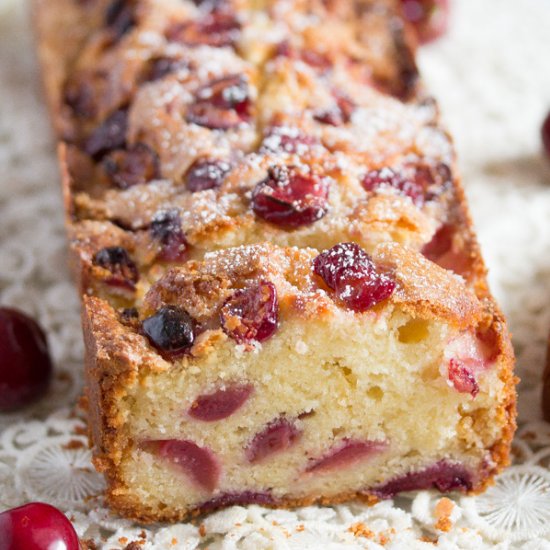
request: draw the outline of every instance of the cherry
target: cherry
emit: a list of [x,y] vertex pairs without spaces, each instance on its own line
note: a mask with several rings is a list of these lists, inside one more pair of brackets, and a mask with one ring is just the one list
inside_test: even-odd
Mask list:
[[268,492],[263,492],[243,491],[245,492],[233,493],[222,493],[218,496],[204,503],[200,507],[200,511],[205,512],[219,508],[235,505],[246,505],[250,504],[267,505],[272,505],[276,503],[274,499]]
[[168,75],[181,70],[189,68],[188,62],[183,59],[165,57],[160,57],[152,58],[147,65],[143,81],[148,82],[152,82],[163,78]]
[[260,462],[273,454],[286,450],[296,443],[300,437],[302,433],[293,422],[283,416],[272,421],[266,425],[264,429],[255,435],[245,450],[246,458],[252,463]]
[[166,351],[172,353],[178,353],[184,351],[193,345],[195,337],[194,331],[195,323],[188,313],[180,307],[176,306],[163,306],[153,315],[145,319],[142,324],[143,331],[148,338],[152,345],[162,351]]
[[288,228],[296,228],[309,225],[325,216],[328,210],[328,203],[329,187],[325,180],[314,174],[302,173],[294,166],[276,166],[269,169],[267,178],[259,182],[253,190],[252,199],[252,208],[257,216],[275,225]]
[[198,89],[195,95],[195,102],[189,106],[186,115],[186,121],[211,129],[217,129],[226,130],[238,126],[244,122],[248,122],[250,118],[250,101],[248,79],[243,75],[231,75],[215,79]]
[[0,513],[0,550],[80,550],[78,537],[71,523],[61,511],[46,503],[34,502]]
[[182,229],[180,216],[178,209],[173,209],[158,212],[153,219],[150,227],[151,237],[160,243],[160,251],[157,256],[158,260],[169,262],[180,262],[185,260],[188,246],[188,244]]
[[479,392],[479,386],[471,369],[462,361],[458,359],[451,358],[448,367],[448,373],[449,381],[458,392],[465,393],[470,393],[474,398]]
[[52,372],[52,364],[45,335],[39,325],[31,318],[22,312],[15,309],[2,307],[0,311],[0,412],[8,412],[29,404],[44,395],[50,383]]
[[184,179],[186,187],[190,192],[195,192],[217,188],[221,186],[225,177],[232,167],[228,162],[219,159],[203,158],[198,158],[191,166],[185,175]]
[[332,449],[328,454],[320,459],[316,460],[307,468],[306,472],[314,472],[325,471],[344,468],[353,465],[366,458],[383,450],[387,447],[387,443],[383,441],[361,441],[345,439],[342,445],[339,445],[337,449]]
[[139,279],[139,273],[136,265],[129,255],[125,248],[118,246],[111,247],[106,247],[100,250],[93,256],[92,261],[93,265],[100,267],[110,272],[110,275],[105,278],[105,282],[110,285],[117,287],[127,288],[134,291],[135,285]]
[[391,277],[378,271],[367,253],[355,243],[341,243],[322,253],[314,259],[313,266],[314,273],[323,279],[327,286],[335,292],[336,296],[350,308],[356,311],[364,311],[391,296],[396,288],[396,283]]
[[373,192],[381,188],[389,188],[394,189],[400,194],[410,197],[415,204],[422,205],[424,201],[424,191],[423,187],[411,179],[407,178],[390,168],[384,168],[377,170],[370,171],[363,177],[362,184],[365,190]]
[[214,47],[218,47],[233,46],[238,38],[241,25],[234,15],[228,12],[220,10],[217,10],[207,14],[201,19],[197,21],[189,21],[175,25],[168,30],[167,35],[168,40],[178,42],[186,45],[193,46],[207,45]]
[[319,145],[319,141],[316,137],[302,133],[298,128],[283,126],[274,126],[268,129],[260,147],[260,152],[281,152],[291,154],[305,155],[312,146]]
[[344,95],[339,93],[334,93],[335,100],[335,104],[329,108],[325,110],[315,112],[313,116],[314,119],[324,124],[335,126],[340,126],[349,122],[356,107],[356,105],[351,99]]
[[541,134],[543,145],[546,153],[550,158],[550,111],[544,121],[541,130]]
[[448,27],[449,9],[449,0],[402,0],[402,7],[404,16],[412,25],[418,37],[420,43],[427,43],[433,41],[446,33]]
[[114,149],[123,148],[126,142],[127,120],[127,111],[123,109],[114,112],[108,117],[97,127],[92,132],[84,144],[84,149],[88,154],[96,159],[100,158],[104,154]]
[[400,476],[374,489],[372,492],[377,496],[384,499],[392,497],[399,493],[417,490],[426,490],[434,488],[442,492],[448,492],[454,490],[469,491],[472,487],[472,475],[463,464],[453,463],[443,460],[422,470],[415,472],[410,472],[402,476]]
[[263,281],[253,286],[238,290],[226,301],[221,310],[220,316],[223,329],[227,334],[239,343],[249,343],[253,341],[262,342],[270,338],[276,331],[278,324],[278,300],[276,288],[271,282]]
[[198,420],[209,422],[215,421],[227,418],[241,408],[251,395],[255,388],[251,384],[241,385],[237,384],[220,389],[210,394],[200,395],[192,404],[188,412],[189,416]]
[[322,72],[326,71],[332,67],[331,61],[325,54],[308,49],[298,49],[294,47],[287,41],[283,41],[277,45],[275,52],[275,56],[287,57],[290,59],[299,60]]
[[74,78],[67,80],[64,86],[63,95],[63,100],[70,108],[72,112],[76,117],[85,118],[93,118],[96,113],[96,97],[94,87],[88,74],[84,73],[77,73]]
[[159,177],[159,159],[155,152],[149,147],[141,142],[126,149],[118,149],[105,156],[102,162],[103,169],[113,184],[121,189],[125,189],[135,185],[147,183]]
[[142,444],[142,448],[149,450],[178,467],[197,485],[204,490],[211,492],[217,487],[221,474],[221,467],[218,460],[212,451],[208,448],[200,447],[192,441],[171,439],[169,440],[163,440],[149,441]]

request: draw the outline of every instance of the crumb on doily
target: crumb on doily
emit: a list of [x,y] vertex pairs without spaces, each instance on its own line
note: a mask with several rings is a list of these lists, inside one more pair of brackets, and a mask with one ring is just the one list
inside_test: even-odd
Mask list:
[[374,532],[367,528],[364,523],[358,522],[351,525],[348,529],[349,532],[353,533],[354,536],[359,537],[363,537],[371,539],[374,537]]
[[86,447],[85,443],[79,440],[73,439],[70,440],[70,441],[63,445],[62,446],[63,449],[70,450],[75,450],[80,449]]
[[446,497],[442,497],[444,498],[439,499],[434,509],[434,514],[437,520],[434,526],[438,531],[448,532],[452,528],[453,524],[450,518],[455,506],[454,502]]
[[428,535],[423,535],[418,539],[419,541],[435,545],[437,544],[439,539],[437,536],[433,537],[427,536]]
[[198,530],[201,537],[205,537],[207,533],[206,527],[205,527],[204,523],[201,523]]
[[[125,546],[123,550],[142,550],[142,545],[146,542],[143,540],[139,541],[135,541],[131,542]],[[124,538],[126,537],[121,537]]]
[[98,550],[98,548],[96,544],[93,539],[82,539],[78,542],[80,542],[80,550]]

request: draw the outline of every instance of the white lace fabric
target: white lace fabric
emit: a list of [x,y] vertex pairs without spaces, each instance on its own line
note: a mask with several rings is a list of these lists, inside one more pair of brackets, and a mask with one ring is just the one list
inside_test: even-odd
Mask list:
[[66,512],[82,538],[94,541],[99,549],[121,549],[136,540],[144,550],[161,549],[357,549],[398,548],[415,549],[550,549],[550,425],[542,421],[540,411],[540,382],[550,321],[550,162],[541,152],[540,125],[550,105],[550,72],[548,68],[550,4],[547,0],[456,0],[449,36],[420,52],[420,62],[428,86],[440,100],[444,115],[455,136],[467,193],[489,271],[492,289],[508,317],[517,357],[517,372],[522,380],[519,390],[519,427],[514,444],[514,462],[485,494],[475,497],[446,497],[428,490],[368,507],[360,504],[280,510],[237,506],[212,514],[198,523],[143,527],[111,515],[100,498],[103,482],[91,465],[83,421],[75,406],[82,387],[82,346],[78,300],[66,266],[66,248],[58,174],[53,144],[38,78],[26,0],[0,0],[0,304],[18,307],[37,318],[47,332],[57,371],[50,394],[35,406],[20,413],[0,415],[0,511],[32,500],[49,502]]

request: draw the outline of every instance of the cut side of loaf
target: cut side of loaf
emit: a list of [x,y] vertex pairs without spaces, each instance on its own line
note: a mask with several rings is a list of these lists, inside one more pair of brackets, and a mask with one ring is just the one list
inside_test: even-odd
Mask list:
[[451,140],[439,123],[437,108],[418,78],[413,51],[396,2],[379,0],[222,1],[142,0],[80,2],[35,0],[35,19],[48,98],[59,143],[69,237],[75,274],[82,293],[90,431],[96,467],[106,475],[108,501],[116,512],[142,521],[173,520],[235,503],[286,506],[360,498],[370,502],[419,488],[480,492],[507,462],[515,424],[513,356],[504,321],[487,288],[483,263],[457,176]]

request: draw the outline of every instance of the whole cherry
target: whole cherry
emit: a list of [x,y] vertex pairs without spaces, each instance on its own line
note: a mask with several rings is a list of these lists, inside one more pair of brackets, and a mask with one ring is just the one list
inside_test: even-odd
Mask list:
[[0,307],[0,412],[12,411],[29,404],[41,397],[47,391],[52,375],[52,364],[45,334],[37,322],[23,312],[10,308]]
[[34,502],[0,513],[0,550],[80,550],[78,537],[71,523],[62,512],[49,504]]

